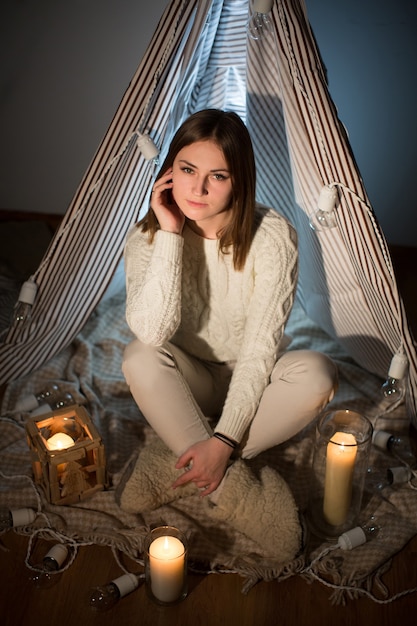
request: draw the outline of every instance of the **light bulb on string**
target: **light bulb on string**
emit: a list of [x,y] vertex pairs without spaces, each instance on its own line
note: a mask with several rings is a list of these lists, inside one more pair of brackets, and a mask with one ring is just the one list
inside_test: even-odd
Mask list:
[[345,532],[339,536],[337,545],[343,550],[351,550],[370,541],[375,539],[381,533],[381,527],[373,514],[370,518],[364,525],[355,527]]
[[254,0],[253,5],[253,10],[247,24],[247,30],[248,34],[252,39],[257,40],[268,37],[271,34],[273,34],[273,27],[271,19],[268,14],[271,12],[273,5],[273,0]]
[[147,133],[143,134],[139,133],[137,141],[137,145],[145,159],[149,161],[153,161],[154,164],[158,164],[159,158],[159,151],[157,147],[151,137]]
[[45,414],[50,412],[56,409],[60,409],[71,406],[75,403],[72,394],[68,392],[63,392],[51,402],[42,404],[38,407],[30,412],[30,416],[37,416]]
[[11,528],[22,526],[25,526],[33,522],[36,517],[36,513],[33,509],[29,508],[10,509],[6,507],[0,506],[0,532],[4,530],[8,530]]
[[139,577],[132,573],[127,573],[102,586],[97,587],[91,590],[89,601],[90,607],[98,611],[105,611],[113,607],[123,597],[137,589],[139,582]]
[[25,326],[30,322],[32,309],[36,296],[37,290],[37,286],[35,282],[31,280],[27,280],[22,284],[17,302],[13,311],[13,323],[21,327]]
[[382,450],[392,454],[397,459],[409,465],[415,465],[416,461],[412,448],[409,437],[405,434],[392,433],[382,430],[375,430],[372,437],[373,445]]
[[404,394],[404,387],[403,380],[407,371],[408,361],[406,355],[402,353],[396,353],[393,357],[390,365],[387,378],[381,388],[382,393],[385,403],[391,404],[399,400],[401,400]]
[[397,466],[395,467],[389,467],[384,471],[374,467],[369,467],[367,470],[366,483],[366,489],[371,492],[376,494],[386,501],[385,491],[395,488],[409,482],[413,477],[413,472],[409,467],[403,466]]
[[338,196],[337,188],[333,185],[326,185],[321,189],[317,203],[317,209],[309,217],[309,224],[313,231],[321,231],[330,229],[336,226],[336,219],[334,210],[337,204]]
[[54,585],[58,582],[60,577],[58,574],[61,566],[68,556],[68,548],[60,542],[52,547],[43,558],[41,562],[34,567],[34,572],[30,578],[31,582],[39,589],[47,589]]
[[44,388],[34,393],[28,394],[19,398],[15,405],[14,411],[19,412],[33,412],[32,415],[40,414],[51,411],[53,409],[57,409],[74,404],[74,400],[71,394],[60,389],[59,385],[54,382],[49,382]]

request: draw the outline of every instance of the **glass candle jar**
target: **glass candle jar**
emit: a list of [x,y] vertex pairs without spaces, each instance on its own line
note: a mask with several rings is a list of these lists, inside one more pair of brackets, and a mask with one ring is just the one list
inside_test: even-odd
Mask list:
[[359,413],[349,410],[328,411],[319,419],[316,429],[316,436],[313,457],[309,504],[307,518],[312,532],[322,538],[329,539],[336,538],[345,531],[355,526],[360,511],[369,455],[372,439],[372,425],[368,419]]
[[187,594],[187,541],[183,533],[173,526],[162,526],[154,529],[146,536],[144,557],[145,565],[145,583],[148,595],[157,603],[163,605],[173,604],[185,598]]

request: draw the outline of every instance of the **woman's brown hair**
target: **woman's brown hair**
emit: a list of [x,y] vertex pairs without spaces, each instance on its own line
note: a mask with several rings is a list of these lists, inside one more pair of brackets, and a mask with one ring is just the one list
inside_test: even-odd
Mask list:
[[[233,246],[233,262],[236,270],[242,270],[248,254],[254,233],[256,175],[255,161],[251,139],[248,130],[241,119],[236,113],[214,109],[205,109],[194,114],[185,120],[173,137],[166,157],[155,180],[158,180],[168,168],[172,167],[174,160],[181,149],[195,142],[209,140],[214,142],[223,152],[231,177],[232,184],[231,221],[219,234],[219,248],[223,254],[227,254],[229,247]],[[151,242],[159,226],[153,210],[150,208],[139,224],[144,232],[149,232]]]

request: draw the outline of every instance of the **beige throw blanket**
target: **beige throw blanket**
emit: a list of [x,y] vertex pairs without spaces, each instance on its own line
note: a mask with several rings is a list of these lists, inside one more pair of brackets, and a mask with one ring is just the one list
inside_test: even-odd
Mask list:
[[[334,544],[318,541],[306,532],[304,549],[297,559],[287,564],[263,559],[256,552],[256,545],[224,523],[215,523],[205,512],[205,500],[193,495],[143,515],[126,514],[117,505],[113,494],[123,468],[136,449],[145,447],[154,436],[134,403],[121,373],[121,360],[124,347],[132,338],[124,320],[124,293],[100,305],[83,330],[67,349],[29,377],[9,385],[3,399],[0,424],[0,505],[12,507],[32,507],[39,512],[34,523],[17,531],[32,536],[56,537],[71,544],[73,559],[78,546],[90,543],[109,545],[141,563],[144,539],[151,526],[161,523],[175,525],[187,533],[189,540],[190,570],[198,572],[237,572],[244,578],[242,591],[246,591],[259,580],[283,579],[294,575],[323,580],[332,587],[331,601],[343,602],[349,597],[359,597],[364,590],[371,590],[381,600],[403,590],[384,588],[380,578],[392,558],[417,532],[417,491],[412,482],[379,490],[375,488],[373,476],[383,475],[387,467],[398,464],[390,455],[373,448],[370,460],[370,473],[364,498],[361,524],[374,515],[380,530],[376,538],[351,551],[334,549]],[[69,506],[50,505],[33,483],[31,465],[24,427],[25,414],[12,414],[13,407],[20,396],[40,390],[49,381],[54,381],[64,390],[72,394],[74,402],[85,406],[104,440],[110,486],[78,504]],[[379,417],[379,389],[382,381],[366,373],[345,354],[338,345],[310,322],[296,303],[286,332],[294,338],[290,349],[309,348],[321,350],[334,358],[339,367],[341,382],[339,391],[331,406],[337,408],[354,409],[368,416],[378,428],[407,432],[408,424],[403,406],[384,417]],[[288,483],[303,516],[307,510],[314,436],[314,424],[310,429],[291,440],[262,454],[251,462],[254,471],[266,464],[276,469]]]

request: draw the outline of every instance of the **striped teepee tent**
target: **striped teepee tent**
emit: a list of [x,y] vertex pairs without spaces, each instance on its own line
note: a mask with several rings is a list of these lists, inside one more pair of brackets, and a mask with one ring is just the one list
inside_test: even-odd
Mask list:
[[[411,420],[416,423],[417,356],[396,282],[386,242],[373,212],[343,128],[328,92],[324,71],[302,0],[170,0],[145,54],[41,264],[31,279],[38,287],[29,324],[11,326],[0,346],[0,385],[28,375],[69,344],[84,325],[106,291],[120,263],[127,231],[147,204],[154,168],[153,162],[145,157],[147,136],[159,147],[162,159],[174,131],[188,115],[202,108],[212,107],[235,110],[245,121],[253,138],[258,168],[258,199],[285,214],[296,227],[299,235],[300,259],[299,299],[307,315],[340,343],[364,369],[385,378],[392,358],[396,354],[408,360],[406,405]],[[247,21],[254,8],[264,14],[264,30],[271,31],[256,40],[248,36]],[[317,214],[317,204],[325,201],[329,196],[337,206],[321,205],[321,213]],[[330,222],[334,226],[316,228]]]

